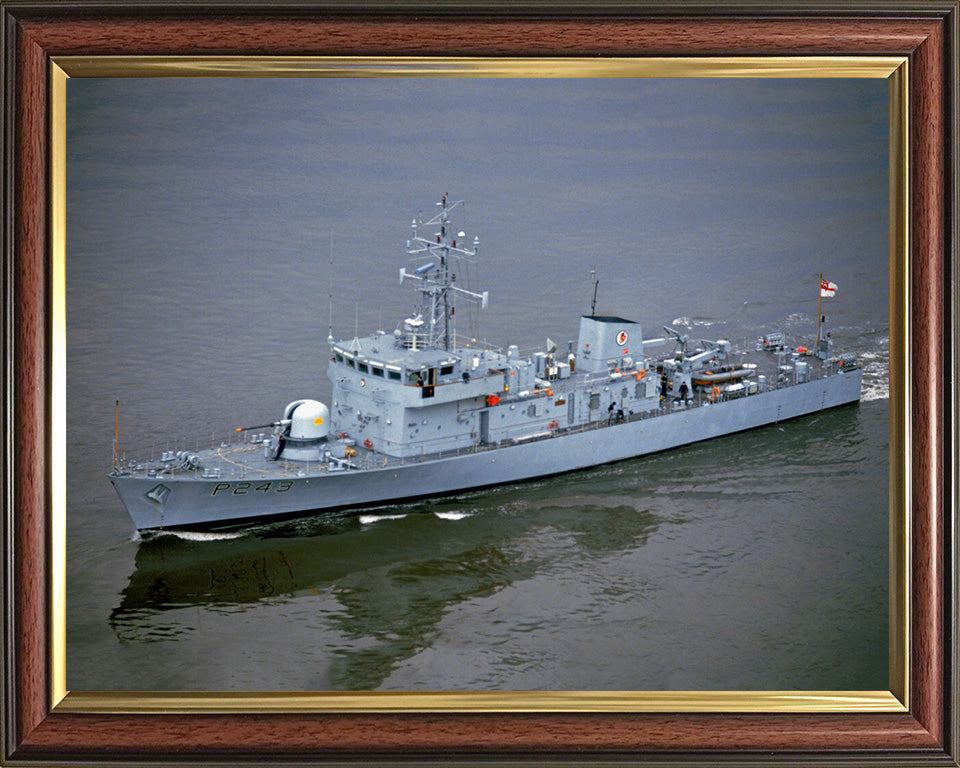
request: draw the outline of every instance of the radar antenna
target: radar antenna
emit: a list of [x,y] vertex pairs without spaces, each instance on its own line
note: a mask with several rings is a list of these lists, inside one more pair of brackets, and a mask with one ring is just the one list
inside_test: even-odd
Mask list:
[[[458,238],[466,237],[464,232],[454,233],[450,225],[450,211],[462,204],[462,200],[448,202],[446,194],[437,205],[441,210],[437,215],[426,221],[417,219],[412,222],[413,235],[407,242],[407,253],[412,256],[432,259],[409,273],[404,268],[400,268],[400,281],[413,280],[420,282],[424,336],[424,343],[431,348],[451,350],[455,339],[454,319],[455,315],[454,299],[458,296],[477,302],[484,309],[488,304],[488,292],[477,293],[455,286],[455,275],[451,270],[451,259],[455,258],[470,262],[478,254],[479,238],[474,237],[472,250],[458,244]],[[418,227],[435,225],[440,228],[431,239],[418,234]]]

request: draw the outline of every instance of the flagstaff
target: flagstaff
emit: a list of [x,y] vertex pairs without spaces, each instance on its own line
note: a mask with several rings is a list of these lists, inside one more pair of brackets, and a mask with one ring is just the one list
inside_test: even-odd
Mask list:
[[819,273],[819,280],[820,288],[818,302],[818,320],[817,349],[819,350],[821,335],[821,326],[823,318],[822,311],[822,297],[834,297],[838,286],[834,283],[823,279],[822,273]]
[[823,288],[823,280],[822,273],[819,273],[819,281],[820,289],[818,293],[818,329],[816,347],[818,350],[821,336],[822,306]]
[[119,398],[115,402],[115,436],[113,445],[114,451],[114,471],[118,471],[119,467]]

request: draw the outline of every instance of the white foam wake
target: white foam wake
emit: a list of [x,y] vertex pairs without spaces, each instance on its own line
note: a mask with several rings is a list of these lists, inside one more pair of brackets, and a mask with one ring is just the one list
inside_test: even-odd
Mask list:
[[189,531],[161,531],[156,535],[171,535],[186,541],[204,542],[226,540],[234,539],[242,537],[247,534],[241,531],[231,532],[211,532]]
[[682,316],[672,320],[671,324],[675,326],[682,326],[687,328],[700,327],[709,327],[714,325],[715,321],[698,318],[693,318],[686,316]]
[[386,520],[403,519],[407,514],[384,514],[380,515],[374,514],[368,514],[366,515],[361,515],[358,517],[360,524],[367,525]]

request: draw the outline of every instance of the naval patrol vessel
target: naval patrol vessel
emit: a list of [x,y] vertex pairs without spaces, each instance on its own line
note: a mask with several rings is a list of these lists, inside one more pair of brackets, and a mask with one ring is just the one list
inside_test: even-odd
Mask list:
[[[772,330],[748,349],[734,349],[729,340],[694,340],[665,325],[668,336],[645,339],[640,323],[617,316],[595,315],[596,284],[591,314],[580,317],[579,338],[562,351],[553,343],[526,357],[513,345],[501,350],[456,337],[456,305],[488,305],[488,295],[461,288],[454,279],[457,260],[477,258],[479,240],[464,243],[464,232],[454,232],[450,214],[461,202],[441,198],[436,216],[415,223],[406,249],[416,267],[400,269],[400,284],[411,283],[420,293],[419,312],[401,321],[396,329],[339,342],[330,335],[327,374],[333,386],[330,405],[309,398],[290,402],[275,422],[243,428],[203,449],[163,451],[157,456],[122,461],[114,440],[114,467],[109,477],[141,535],[165,530],[233,528],[264,521],[386,505],[557,474],[653,453],[859,401],[862,372],[853,353],[834,354],[831,337],[820,332],[810,348],[787,346],[784,333]],[[821,278],[820,296],[832,296],[837,286]]]

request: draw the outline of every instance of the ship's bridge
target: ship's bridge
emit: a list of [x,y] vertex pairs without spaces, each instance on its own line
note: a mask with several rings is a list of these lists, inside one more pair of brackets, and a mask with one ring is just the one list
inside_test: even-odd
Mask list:
[[[502,385],[481,384],[482,380],[495,376],[503,377],[506,357],[502,354],[481,348],[461,348],[457,350],[446,350],[429,348],[415,350],[398,348],[388,334],[381,333],[375,335],[332,344],[332,367],[330,371],[331,380],[355,388],[365,389],[370,385],[384,384],[417,388],[417,399],[428,400],[435,398],[446,400],[455,397],[451,391],[449,397],[439,398],[438,388],[450,384],[460,384],[456,389],[459,397],[481,396],[502,389]],[[404,395],[403,400],[410,400],[410,395]]]
[[449,383],[460,380],[460,358],[454,353],[444,350],[427,349],[423,350],[410,351],[405,355],[404,364],[404,383],[425,388],[433,388],[440,384]]
[[386,334],[378,334],[370,337],[356,338],[350,342],[340,342],[332,345],[332,358],[337,364],[362,376],[367,375],[386,381],[403,382],[404,355],[397,353]]
[[435,385],[448,382],[461,376],[459,356],[450,351],[430,349],[416,350],[398,350],[385,333],[368,337],[355,339],[348,343],[341,342],[332,345],[332,359],[337,363],[361,376],[365,375],[386,381],[410,385]]

